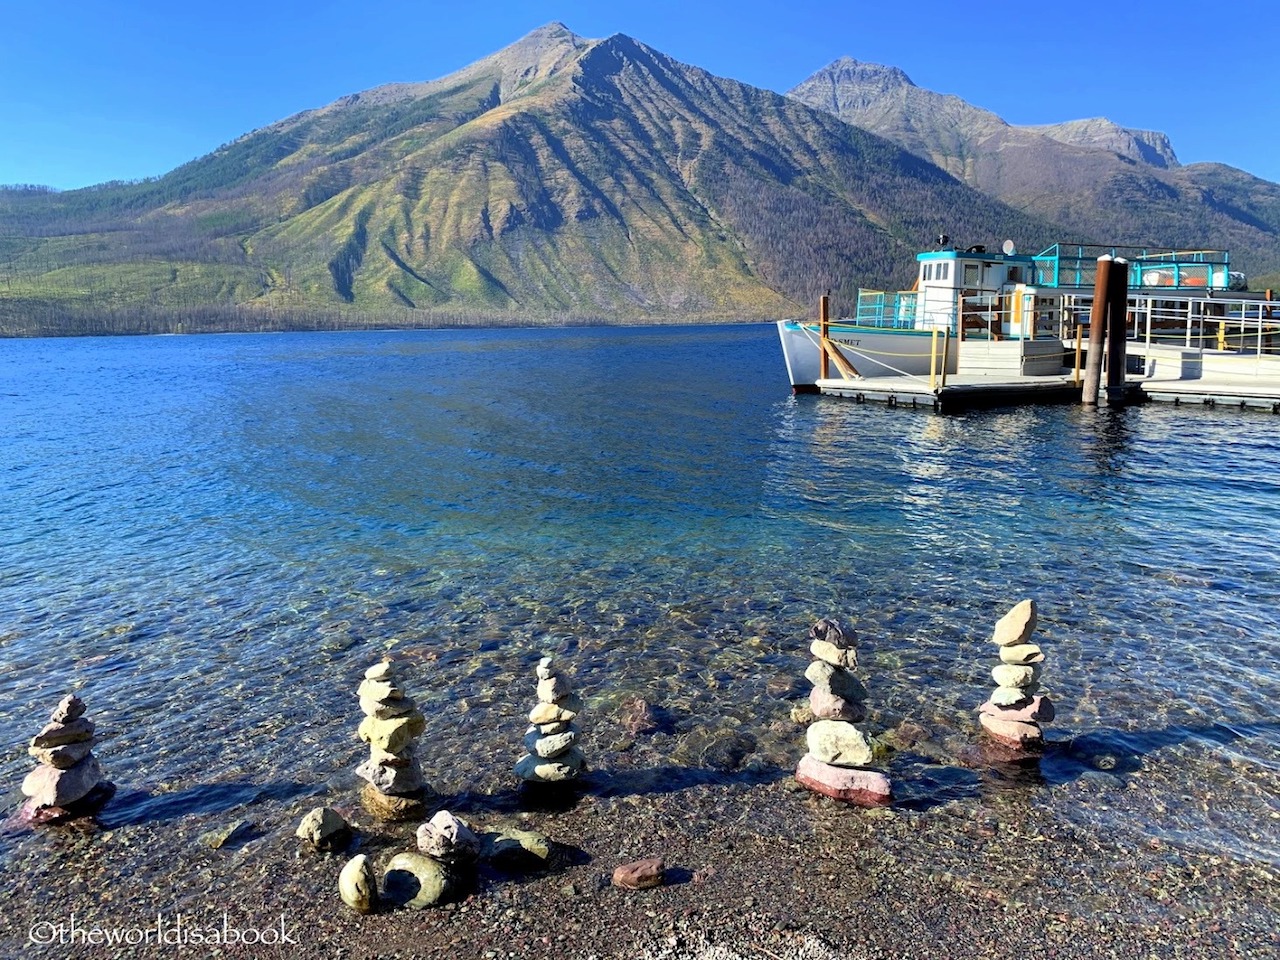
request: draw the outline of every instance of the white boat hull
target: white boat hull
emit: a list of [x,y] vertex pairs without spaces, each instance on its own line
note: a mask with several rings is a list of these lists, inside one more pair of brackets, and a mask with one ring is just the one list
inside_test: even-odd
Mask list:
[[[933,365],[941,372],[943,346],[941,336],[934,338],[933,331],[870,328],[835,322],[829,327],[829,337],[844,358],[862,377],[928,376]],[[798,390],[813,390],[821,375],[821,356],[816,323],[790,320],[776,322],[792,388]],[[946,368],[948,373],[956,372],[956,345],[953,341],[948,352]],[[840,372],[832,364],[829,376],[838,377]]]

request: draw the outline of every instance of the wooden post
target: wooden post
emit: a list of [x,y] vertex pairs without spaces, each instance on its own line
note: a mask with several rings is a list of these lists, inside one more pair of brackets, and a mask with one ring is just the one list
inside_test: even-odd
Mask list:
[[1125,402],[1126,386],[1126,357],[1128,309],[1128,261],[1122,258],[1115,258],[1108,279],[1107,295],[1108,307],[1107,332],[1107,401],[1109,406],[1123,406]]
[[936,327],[931,330],[931,341],[930,376],[929,387],[932,392],[935,388],[937,360],[938,356],[938,330]]
[[1094,295],[1091,309],[1088,352],[1086,356],[1084,385],[1082,389],[1082,403],[1089,405],[1097,405],[1098,401],[1102,362],[1106,330],[1107,296],[1112,260],[1111,256],[1105,255],[1097,259]]
[[1083,349],[1083,325],[1078,324],[1076,328],[1076,341],[1074,372],[1074,386],[1081,386],[1080,373],[1081,375],[1081,360]]
[[949,357],[951,334],[950,328],[944,328],[941,369],[940,388],[945,388],[947,375],[947,366]]
[[820,371],[821,379],[828,379],[830,374],[828,346],[829,332],[829,294],[820,296],[819,309],[820,343],[821,358]]

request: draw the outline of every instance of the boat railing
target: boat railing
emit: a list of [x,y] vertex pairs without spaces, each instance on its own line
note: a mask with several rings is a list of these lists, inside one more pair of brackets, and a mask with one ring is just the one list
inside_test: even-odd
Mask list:
[[959,291],[926,287],[923,291],[898,291],[860,290],[852,322],[863,327],[891,330],[897,329],[923,331],[943,330],[960,339],[1029,339],[1057,335],[1060,298],[1040,296],[1035,290],[983,288],[966,288]]
[[1188,288],[1227,290],[1232,282],[1228,252],[1216,250],[1166,250],[1138,247],[1058,243],[1033,257],[1033,280],[1036,285],[1044,287],[1075,287],[1090,288],[1095,284],[1097,259],[1103,255],[1125,259],[1129,265],[1129,284],[1131,289],[1152,287],[1177,289]]
[[920,297],[918,291],[901,291],[863,290],[859,289],[854,319],[856,325],[884,329],[915,329],[917,324]]
[[[1128,298],[1126,329],[1128,339],[1157,345],[1199,350],[1216,350],[1253,356],[1280,355],[1280,304],[1257,295],[1217,296],[1172,296],[1167,293],[1137,291]],[[1093,297],[1089,295],[1072,295],[1063,298],[1059,319],[1061,336],[1070,337],[1079,326],[1088,332]]]

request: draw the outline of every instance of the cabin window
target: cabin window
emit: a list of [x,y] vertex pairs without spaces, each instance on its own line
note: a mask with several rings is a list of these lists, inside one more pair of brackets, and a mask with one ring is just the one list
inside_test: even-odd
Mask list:
[[1015,266],[1009,266],[1007,273],[1007,282],[1013,284],[1021,282],[1020,271],[1019,267]]
[[922,279],[929,282],[932,278],[933,270],[933,265],[930,263],[926,263],[923,267]]
[[945,262],[937,264],[937,279],[942,280],[947,280],[949,277],[949,263]]
[[966,287],[976,287],[978,283],[979,273],[979,268],[977,263],[964,263],[963,282]]

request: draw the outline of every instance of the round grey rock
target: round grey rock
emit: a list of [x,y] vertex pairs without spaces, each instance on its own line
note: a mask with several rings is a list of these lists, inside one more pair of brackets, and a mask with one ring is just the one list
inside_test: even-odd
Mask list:
[[436,905],[444,899],[449,889],[449,876],[443,863],[425,854],[414,852],[403,852],[393,857],[384,870],[383,879],[383,897],[394,906],[419,910]]

